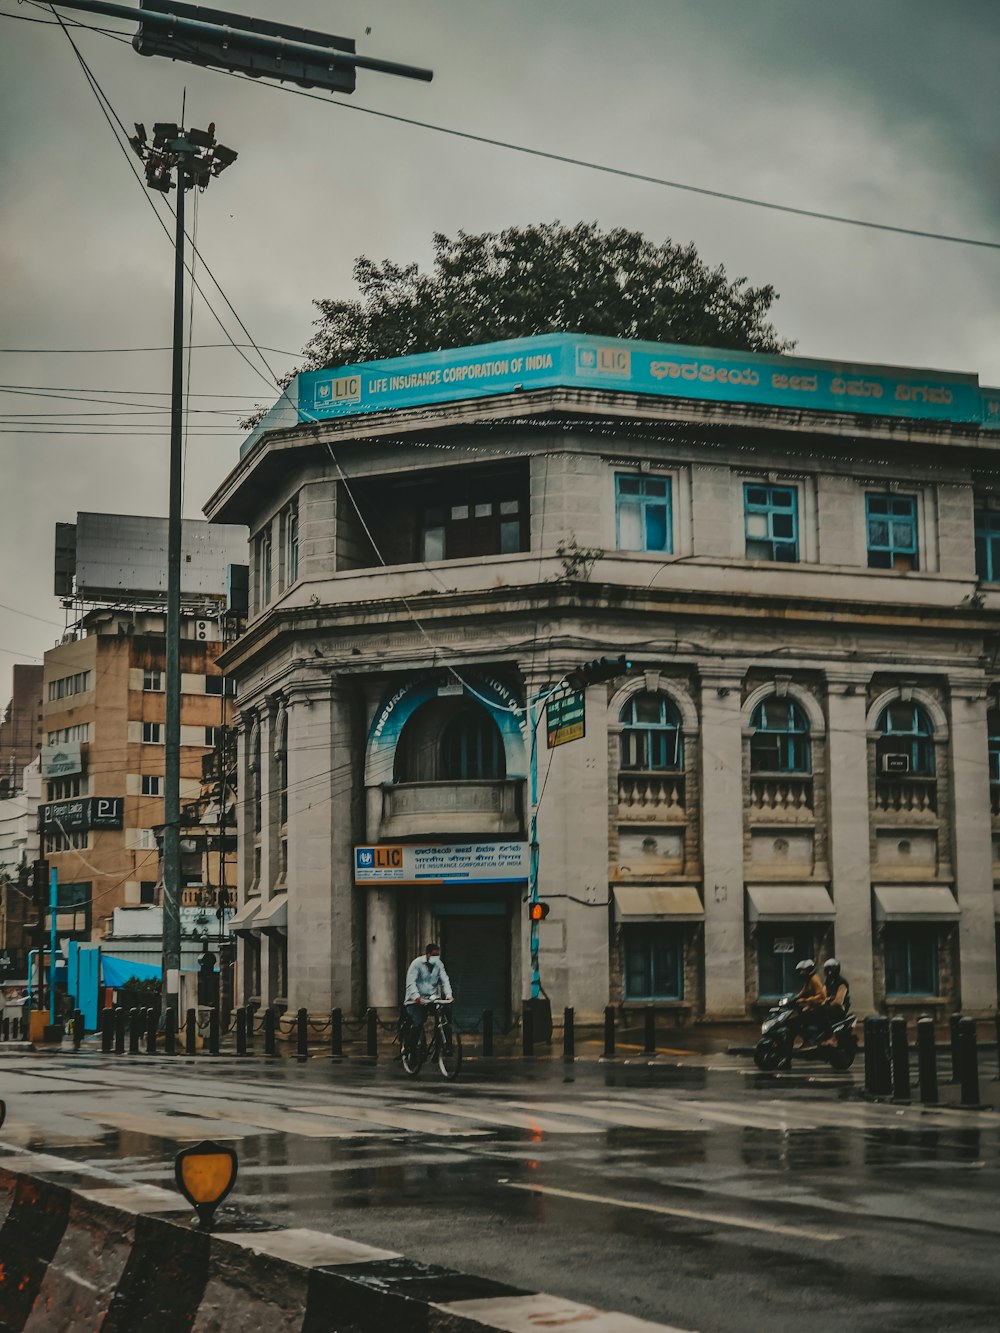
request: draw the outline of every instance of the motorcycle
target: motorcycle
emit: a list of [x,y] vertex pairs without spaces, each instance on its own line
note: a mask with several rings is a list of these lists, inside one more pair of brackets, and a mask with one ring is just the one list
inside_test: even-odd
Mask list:
[[[805,1016],[790,996],[785,996],[770,1010],[762,1025],[761,1034],[754,1051],[754,1060],[758,1069],[766,1072],[790,1067],[792,1056],[826,1061],[834,1070],[845,1071],[851,1067],[857,1054],[858,1043],[855,1031],[856,1017],[852,1014],[848,1014],[829,1025],[819,1034],[809,1034],[808,1040],[802,1033]],[[813,1013],[810,1018],[819,1019],[822,1015]],[[797,1038],[802,1038],[802,1045],[795,1046]]]

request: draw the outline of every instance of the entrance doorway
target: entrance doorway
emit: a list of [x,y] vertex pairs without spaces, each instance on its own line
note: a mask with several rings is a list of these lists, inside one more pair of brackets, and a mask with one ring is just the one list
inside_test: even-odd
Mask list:
[[484,1010],[492,1008],[497,1029],[506,1030],[510,1022],[510,927],[508,910],[504,904],[464,903],[437,904],[431,909],[439,921],[439,933],[443,959],[454,989],[456,1022],[460,1028],[472,1028],[479,1024]]

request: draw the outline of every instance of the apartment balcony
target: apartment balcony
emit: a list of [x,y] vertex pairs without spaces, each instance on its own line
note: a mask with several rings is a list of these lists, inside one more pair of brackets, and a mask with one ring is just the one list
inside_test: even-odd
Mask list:
[[618,794],[619,820],[630,822],[644,822],[685,821],[685,777],[683,773],[644,772],[621,771],[618,778]]
[[[908,777],[902,778],[881,778],[876,779],[874,802],[876,811],[879,815],[903,821],[937,820],[937,785],[935,777]],[[996,789],[991,787],[991,801],[996,812]]]
[[811,776],[789,774],[785,775],[750,775],[750,806],[749,819],[754,820],[804,821],[808,822],[813,820],[813,780]]
[[482,780],[461,782],[439,781],[387,784],[378,789],[381,794],[381,813],[378,836],[380,840],[421,836],[518,837],[524,834],[523,801],[523,780]]

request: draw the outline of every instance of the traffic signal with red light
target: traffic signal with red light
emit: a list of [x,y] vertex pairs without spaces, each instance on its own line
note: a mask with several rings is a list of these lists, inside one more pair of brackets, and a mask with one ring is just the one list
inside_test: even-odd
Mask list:
[[532,922],[543,921],[548,915],[551,907],[548,903],[540,901],[535,901],[530,904],[529,909],[529,918]]
[[607,656],[594,659],[569,672],[566,677],[566,683],[572,690],[582,690],[588,685],[626,674],[633,664],[624,654],[614,657]]

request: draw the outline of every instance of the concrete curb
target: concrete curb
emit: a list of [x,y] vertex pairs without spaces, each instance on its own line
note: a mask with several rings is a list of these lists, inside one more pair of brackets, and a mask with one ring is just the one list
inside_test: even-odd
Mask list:
[[195,1229],[185,1200],[165,1189],[114,1183],[65,1159],[27,1153],[0,1158],[0,1333],[93,1333],[217,1333],[237,1327],[243,1333],[514,1333],[570,1327],[577,1333],[681,1333],[669,1326],[421,1263],[352,1240],[305,1229],[241,1230],[207,1233]]

